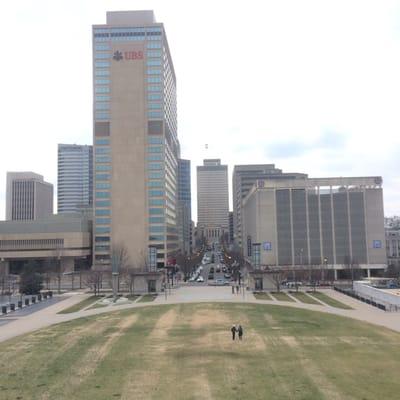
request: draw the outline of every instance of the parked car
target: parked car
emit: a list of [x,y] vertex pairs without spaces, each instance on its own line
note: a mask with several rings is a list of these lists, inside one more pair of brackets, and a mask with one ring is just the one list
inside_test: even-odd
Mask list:
[[228,284],[228,282],[227,282],[223,279],[221,278],[219,278],[215,280],[215,285],[220,286]]

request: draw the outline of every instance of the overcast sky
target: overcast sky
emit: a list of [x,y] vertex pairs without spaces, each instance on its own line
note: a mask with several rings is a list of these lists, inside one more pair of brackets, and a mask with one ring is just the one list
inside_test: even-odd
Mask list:
[[3,0],[0,29],[2,48],[0,83],[1,92],[0,219],[4,219],[6,171],[30,170],[41,174],[56,187],[57,173],[57,143],[92,144],[91,25],[105,23],[106,10],[154,9],[158,21],[165,24],[178,81],[178,130],[182,157],[192,159],[192,178],[193,216],[196,220],[195,168],[205,158],[221,158],[223,163],[228,164],[230,177],[235,164],[256,163],[273,163],[284,171],[308,173],[310,177],[382,175],[384,184],[385,215],[400,214],[399,188],[400,184],[400,1],[305,0],[193,1],[171,0],[149,1],[97,0]]

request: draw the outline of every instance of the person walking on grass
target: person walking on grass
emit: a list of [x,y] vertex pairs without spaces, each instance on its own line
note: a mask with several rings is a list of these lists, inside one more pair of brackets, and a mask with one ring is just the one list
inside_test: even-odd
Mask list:
[[232,334],[232,338],[233,342],[235,340],[236,330],[236,326],[234,325],[232,325],[231,330]]
[[242,340],[243,333],[243,329],[241,325],[239,325],[237,329],[239,340]]

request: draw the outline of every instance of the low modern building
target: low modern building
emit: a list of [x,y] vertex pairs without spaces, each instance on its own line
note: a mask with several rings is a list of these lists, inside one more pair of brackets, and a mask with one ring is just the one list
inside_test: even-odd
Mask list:
[[32,172],[7,172],[6,195],[6,220],[34,220],[47,217],[53,214],[53,185],[44,181],[43,176]]
[[389,265],[396,267],[400,267],[400,229],[385,229],[386,239],[386,245],[387,261]]
[[18,273],[28,261],[33,260],[44,267],[46,263],[60,261],[61,269],[65,272],[74,271],[76,265],[80,265],[84,264],[89,268],[91,264],[91,221],[78,215],[69,214],[64,216],[57,215],[33,221],[4,221],[0,222],[0,261],[4,269]]
[[335,277],[340,277],[339,271],[348,269],[350,265],[363,269],[368,276],[378,270],[383,271],[386,267],[385,235],[384,224],[382,184],[381,176],[348,178],[310,178],[287,180],[258,180],[243,201],[244,255],[255,269],[268,269],[268,267],[302,267],[322,265],[335,271]]

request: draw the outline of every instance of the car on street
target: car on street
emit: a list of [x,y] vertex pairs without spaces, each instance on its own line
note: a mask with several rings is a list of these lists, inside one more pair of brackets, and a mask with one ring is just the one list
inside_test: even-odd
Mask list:
[[204,278],[201,276],[200,275],[197,279],[197,282],[204,282]]
[[227,282],[222,278],[217,278],[215,281],[215,285],[220,286],[222,286],[228,284],[228,282]]

